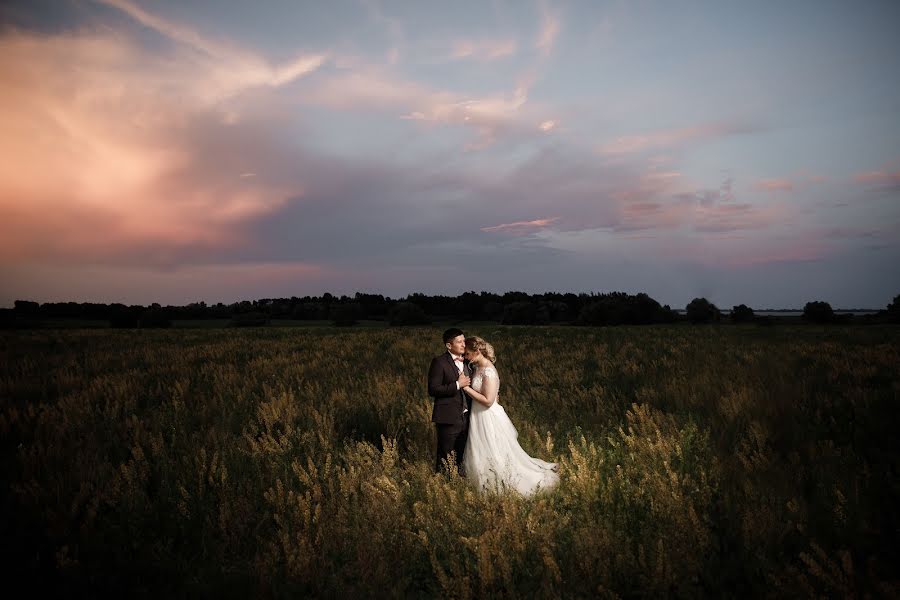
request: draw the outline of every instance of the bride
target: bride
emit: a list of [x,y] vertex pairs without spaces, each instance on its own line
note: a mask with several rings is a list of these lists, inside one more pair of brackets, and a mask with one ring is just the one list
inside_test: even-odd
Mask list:
[[473,399],[467,444],[464,454],[464,467],[468,478],[480,489],[491,489],[512,488],[524,495],[530,495],[539,490],[554,488],[559,482],[558,465],[531,457],[522,449],[517,440],[517,431],[498,400],[499,374],[493,365],[496,360],[493,347],[478,336],[465,339],[465,358],[476,368],[470,384],[462,389]]

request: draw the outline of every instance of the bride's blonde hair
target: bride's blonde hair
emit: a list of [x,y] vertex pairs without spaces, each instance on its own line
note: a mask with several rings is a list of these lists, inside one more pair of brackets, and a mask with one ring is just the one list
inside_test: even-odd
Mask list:
[[465,347],[470,350],[476,350],[486,357],[492,363],[496,363],[496,358],[493,346],[480,337],[474,336],[465,339]]

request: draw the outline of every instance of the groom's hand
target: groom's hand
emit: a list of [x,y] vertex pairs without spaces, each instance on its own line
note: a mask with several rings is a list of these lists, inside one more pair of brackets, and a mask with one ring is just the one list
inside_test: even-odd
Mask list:
[[459,384],[459,388],[461,389],[469,385],[470,385],[471,381],[469,377],[465,374],[461,373],[458,378],[457,383]]

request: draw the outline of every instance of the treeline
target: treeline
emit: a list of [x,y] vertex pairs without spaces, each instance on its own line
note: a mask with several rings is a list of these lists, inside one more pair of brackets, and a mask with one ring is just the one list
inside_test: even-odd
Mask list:
[[[276,321],[331,321],[334,325],[351,326],[363,321],[382,321],[394,326],[427,324],[439,321],[493,321],[508,325],[539,325],[562,324],[595,326],[656,324],[683,321],[694,323],[714,323],[723,321],[766,324],[780,319],[769,316],[757,316],[751,308],[743,304],[734,306],[726,316],[716,305],[704,298],[696,298],[686,305],[684,315],[641,292],[634,295],[622,292],[580,294],[566,293],[529,294],[522,292],[491,293],[470,291],[457,296],[413,294],[399,300],[375,294],[357,293],[353,296],[325,294],[317,296],[248,300],[227,304],[190,303],[184,306],[138,305],[69,302],[45,303],[23,300],[15,301],[13,309],[0,309],[0,327],[34,327],[42,322],[63,320],[108,321],[112,328],[147,328],[170,327],[174,321],[227,320],[232,326],[263,326]],[[886,308],[875,315],[867,315],[854,319],[852,315],[837,315],[826,301],[811,301],[804,307],[803,320],[815,323],[848,322],[900,322],[900,294]]]

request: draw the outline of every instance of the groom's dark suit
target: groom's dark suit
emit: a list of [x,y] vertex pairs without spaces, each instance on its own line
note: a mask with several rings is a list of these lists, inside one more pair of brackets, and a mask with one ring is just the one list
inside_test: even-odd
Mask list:
[[[471,412],[471,399],[461,390],[457,389],[457,382],[460,372],[449,352],[433,359],[428,372],[428,392],[434,402],[432,418],[437,430],[437,453],[435,471],[441,471],[441,461],[447,458],[451,451],[455,451],[456,461],[460,474],[464,475],[463,458],[468,435],[469,416]],[[469,374],[469,365],[465,361],[463,373]]]

